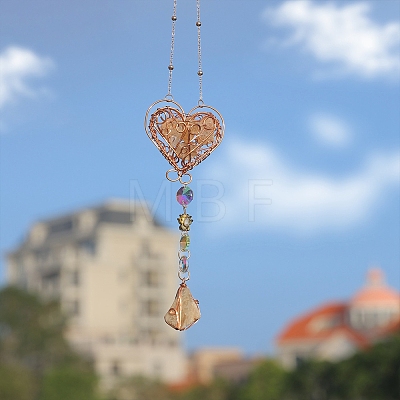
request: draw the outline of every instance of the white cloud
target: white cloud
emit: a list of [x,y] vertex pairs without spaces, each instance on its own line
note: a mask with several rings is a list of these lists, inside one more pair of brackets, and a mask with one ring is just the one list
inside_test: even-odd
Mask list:
[[54,63],[51,58],[39,56],[32,51],[28,49],[14,46],[10,46],[0,53],[0,109],[6,105],[15,101],[20,97],[29,97],[33,98],[43,92],[43,88],[36,88],[31,84],[31,79],[43,77],[54,67]]
[[[225,153],[219,156],[219,161],[210,164],[208,174],[223,183],[225,187],[225,196],[221,199],[225,206],[225,215],[219,225],[231,231],[249,229],[277,229],[301,234],[305,233],[310,234],[333,229],[342,229],[353,226],[365,220],[391,187],[397,187],[400,173],[400,152],[371,154],[360,169],[341,178],[337,178],[319,173],[306,171],[288,163],[272,148],[264,144],[232,139],[223,146]],[[262,199],[271,199],[271,205],[255,204],[266,202]],[[251,222],[253,211],[255,218]]]
[[345,122],[338,118],[332,115],[319,113],[311,116],[310,120],[310,124],[311,132],[316,139],[322,143],[329,146],[334,147],[345,147],[350,143],[352,134],[349,126]]
[[268,8],[264,14],[264,18],[269,22],[277,26],[292,28],[293,33],[285,44],[292,45],[299,45],[304,51],[313,55],[318,61],[331,64],[339,68],[338,72],[353,73],[369,78],[379,75],[397,77],[400,70],[399,48],[400,40],[400,25],[398,21],[379,25],[370,18],[371,5],[366,2],[336,5],[332,2],[320,2],[305,0],[285,1],[278,8]]

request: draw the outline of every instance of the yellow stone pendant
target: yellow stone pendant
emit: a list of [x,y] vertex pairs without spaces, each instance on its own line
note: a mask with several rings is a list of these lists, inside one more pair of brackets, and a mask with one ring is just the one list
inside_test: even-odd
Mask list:
[[176,294],[175,299],[171,307],[168,312],[164,315],[165,322],[173,328],[180,331],[186,330],[199,320],[201,316],[199,306],[198,300],[195,300],[186,284],[182,282]]

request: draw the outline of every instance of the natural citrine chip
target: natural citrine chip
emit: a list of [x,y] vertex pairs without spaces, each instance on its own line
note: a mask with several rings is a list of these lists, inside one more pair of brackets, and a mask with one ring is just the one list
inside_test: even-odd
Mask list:
[[180,241],[180,250],[183,251],[187,251],[189,248],[190,243],[190,239],[189,235],[182,235]]
[[171,307],[164,317],[165,321],[169,325],[173,328],[180,331],[186,330],[199,320],[201,316],[198,301],[194,299],[189,289],[184,282],[182,283],[177,291],[175,299]]

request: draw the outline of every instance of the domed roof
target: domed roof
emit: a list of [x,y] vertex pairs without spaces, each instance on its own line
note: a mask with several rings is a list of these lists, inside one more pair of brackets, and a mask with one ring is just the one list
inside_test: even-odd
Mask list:
[[376,306],[400,308],[400,294],[386,285],[383,271],[379,268],[369,269],[367,276],[367,282],[365,286],[355,294],[350,303],[350,307]]

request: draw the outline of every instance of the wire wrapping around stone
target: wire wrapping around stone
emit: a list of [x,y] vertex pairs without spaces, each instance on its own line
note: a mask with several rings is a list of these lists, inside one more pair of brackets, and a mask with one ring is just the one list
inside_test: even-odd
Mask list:
[[201,315],[199,307],[199,301],[194,299],[189,289],[185,283],[182,283],[178,289],[173,304],[164,317],[165,322],[173,328],[177,330],[181,331],[185,330],[189,328],[200,319]]
[[186,115],[178,104],[178,108],[168,106],[157,109],[150,117],[146,131],[150,138],[159,150],[171,165],[178,173],[181,176],[208,157],[215,148],[219,145],[223,138],[224,128],[217,117],[211,112],[206,111],[202,109],[204,107],[197,107]]

